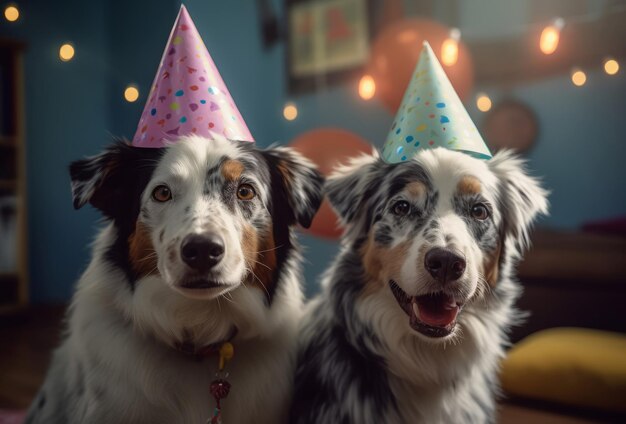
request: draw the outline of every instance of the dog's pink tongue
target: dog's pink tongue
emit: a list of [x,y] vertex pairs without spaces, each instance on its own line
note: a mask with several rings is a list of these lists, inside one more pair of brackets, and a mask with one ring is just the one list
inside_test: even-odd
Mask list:
[[428,325],[438,327],[444,327],[450,325],[456,319],[459,309],[459,308],[454,299],[442,293],[440,294],[421,296],[416,298],[418,317],[420,321]]

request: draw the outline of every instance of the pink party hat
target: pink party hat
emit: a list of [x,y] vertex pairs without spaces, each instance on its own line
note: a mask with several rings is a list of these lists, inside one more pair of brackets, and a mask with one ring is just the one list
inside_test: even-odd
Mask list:
[[163,147],[180,136],[194,134],[212,138],[217,134],[223,135],[228,139],[255,142],[232,98],[190,16],[185,7],[182,6],[171,32],[137,129],[132,144],[138,147]]

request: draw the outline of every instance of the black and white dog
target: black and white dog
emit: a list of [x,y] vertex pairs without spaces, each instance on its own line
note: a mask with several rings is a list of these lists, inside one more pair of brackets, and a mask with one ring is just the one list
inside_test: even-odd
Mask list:
[[324,277],[322,294],[314,301],[303,322],[291,417],[291,423],[484,423],[494,421],[495,397],[498,391],[497,370],[507,342],[506,331],[519,316],[512,305],[521,291],[513,276],[515,264],[528,242],[528,229],[537,214],[547,212],[546,192],[524,171],[523,162],[508,152],[500,152],[488,161],[482,161],[461,153],[443,149],[421,151],[409,162],[389,164],[374,156],[365,156],[338,170],[327,182],[327,196],[346,227],[340,255]]
[[296,326],[302,313],[300,261],[292,228],[297,223],[308,227],[321,201],[323,178],[306,159],[286,148],[257,149],[250,143],[192,136],[163,149],[141,149],[119,142],[99,155],[70,165],[75,208],[90,202],[109,220],[95,242],[92,261],[80,280],[69,311],[67,336],[54,356],[46,381],[30,408],[27,423],[190,423],[205,423],[212,414],[215,403],[209,391],[219,360],[210,348],[230,340],[236,353],[226,368],[232,388],[222,404],[224,423],[277,423],[286,420],[293,383]]

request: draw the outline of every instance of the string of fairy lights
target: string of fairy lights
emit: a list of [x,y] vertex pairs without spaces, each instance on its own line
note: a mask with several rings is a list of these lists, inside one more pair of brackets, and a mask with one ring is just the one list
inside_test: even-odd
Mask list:
[[[65,42],[59,46],[58,53],[59,59],[63,62],[69,62],[74,59],[76,52],[74,45],[70,42]],[[139,88],[134,84],[128,84],[125,88],[123,94],[125,100],[132,103],[138,100],[140,95]],[[5,19],[9,22],[17,22],[20,18],[20,10],[16,4],[12,4],[5,7],[4,14]]]
[[[536,30],[536,26],[542,29],[539,38],[539,50],[546,55],[552,55],[557,51],[561,36],[561,32],[566,24],[566,20],[561,17],[557,17],[546,24],[532,25],[519,28],[520,34]],[[453,66],[457,63],[459,51],[459,43],[461,39],[461,31],[457,28],[452,28],[440,47],[440,57],[443,65],[449,67]],[[369,100],[373,98],[376,92],[376,82],[371,75],[365,74],[360,79],[358,85],[358,96],[364,100]],[[580,66],[572,66],[570,73],[570,78],[573,85],[577,87],[583,87],[587,80],[587,74]],[[605,73],[610,76],[617,75],[621,66],[616,58],[607,55],[603,60],[602,67]],[[482,112],[488,112],[492,106],[492,101],[488,94],[479,91],[475,99],[478,110]],[[590,14],[567,17],[567,24],[579,23],[598,19],[598,14]],[[626,6],[618,6],[604,12],[608,13],[626,10]],[[291,119],[284,113],[285,119],[290,120],[295,119],[296,113]],[[293,101],[288,103],[290,108],[294,107]]]
[[[552,55],[557,51],[561,36],[561,32],[567,23],[580,22],[598,18],[596,15],[583,15],[566,19],[557,17],[543,26],[539,39],[538,48],[544,55]],[[458,60],[459,44],[461,37],[461,31],[457,28],[452,28],[440,47],[441,62],[445,66],[454,66]],[[373,98],[376,92],[376,83],[373,77],[366,74],[361,77],[358,83],[358,94],[360,98],[367,101]],[[570,73],[570,79],[576,87],[583,87],[587,80],[587,74],[580,66],[573,66]],[[605,73],[610,76],[617,75],[621,66],[616,58],[607,55],[603,61],[602,66]],[[70,62],[74,58],[76,53],[74,45],[67,41],[59,47],[59,59],[64,62]],[[492,106],[492,100],[485,92],[479,92],[476,96],[476,107],[482,112],[488,112]],[[125,100],[132,103],[138,100],[140,95],[139,87],[131,83],[126,86],[123,93]],[[283,117],[289,121],[295,120],[299,113],[296,103],[289,101],[283,106]],[[17,22],[20,18],[20,10],[16,4],[12,4],[5,7],[4,16],[8,22]],[[521,30],[527,31],[528,27]]]
[[[557,51],[561,36],[561,32],[566,24],[565,18],[557,17],[547,24],[544,24],[539,38],[539,50],[546,55],[552,55]],[[448,37],[441,43],[440,54],[442,64],[447,67],[453,66],[457,63],[459,50],[459,43],[461,39],[461,31],[457,28],[451,28]],[[374,97],[376,90],[376,83],[372,76],[366,74],[361,77],[358,86],[358,94],[364,100],[369,100]],[[573,66],[570,72],[570,79],[575,87],[582,87],[587,82],[587,75],[581,67]],[[608,56],[604,58],[602,66],[606,74],[610,76],[617,75],[621,66],[616,58]],[[482,112],[488,112],[492,106],[492,100],[485,92],[478,92],[476,96],[476,107]],[[566,19],[569,24],[593,20],[599,17],[594,14],[587,14]],[[533,29],[525,27],[520,31],[528,31]],[[624,10],[623,6],[615,9]]]

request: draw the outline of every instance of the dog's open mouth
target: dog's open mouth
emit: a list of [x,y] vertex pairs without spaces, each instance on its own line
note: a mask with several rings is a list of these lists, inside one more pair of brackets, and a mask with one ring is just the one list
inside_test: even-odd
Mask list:
[[399,287],[394,281],[389,281],[390,287],[398,303],[410,318],[410,325],[412,329],[419,332],[424,335],[435,338],[444,337],[452,333],[455,328],[457,316],[462,306],[451,296],[442,292],[432,293],[420,296],[410,296]]

